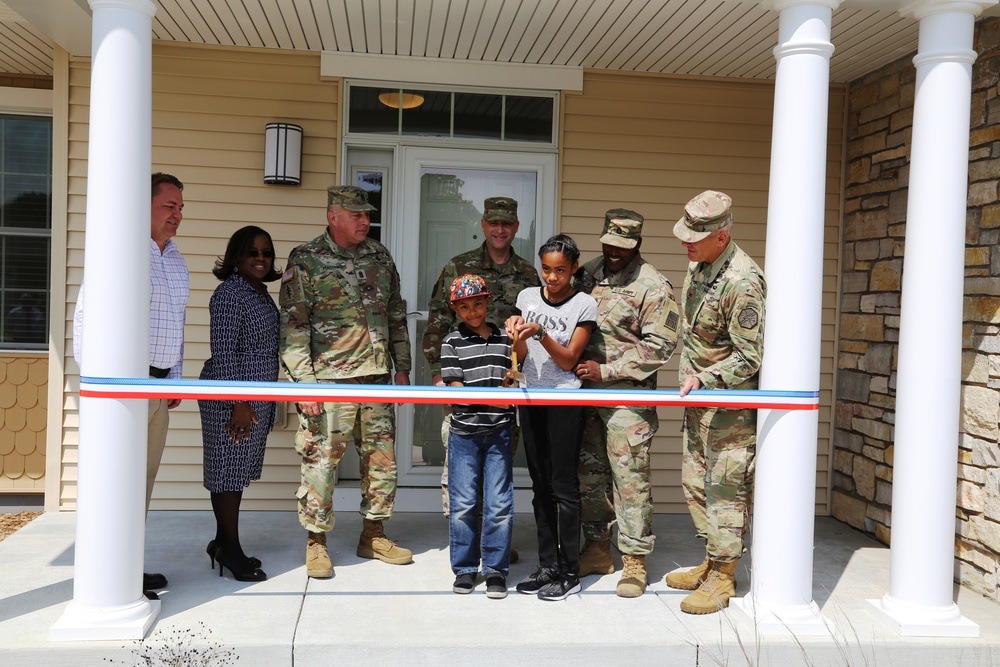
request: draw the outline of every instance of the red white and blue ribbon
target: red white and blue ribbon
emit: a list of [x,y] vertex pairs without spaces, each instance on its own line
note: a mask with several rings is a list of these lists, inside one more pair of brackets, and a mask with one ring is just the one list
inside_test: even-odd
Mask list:
[[81,378],[80,395],[84,397],[133,399],[257,400],[291,402],[327,402],[376,403],[548,405],[713,407],[735,409],[813,410],[819,409],[819,391],[735,390],[696,390],[681,398],[677,390],[571,389],[537,388],[480,388],[440,386],[267,382],[135,378],[85,377]]

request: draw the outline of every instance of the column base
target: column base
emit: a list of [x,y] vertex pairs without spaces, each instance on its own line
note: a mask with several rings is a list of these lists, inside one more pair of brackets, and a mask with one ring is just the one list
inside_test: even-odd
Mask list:
[[49,641],[112,640],[142,640],[159,614],[161,604],[160,600],[148,600],[143,597],[137,602],[119,607],[99,610],[81,609],[72,600],[62,615],[51,628],[49,634]]
[[758,636],[833,636],[837,630],[834,623],[822,615],[817,604],[811,600],[808,604],[791,606],[766,606],[750,596],[739,598],[731,598],[730,607],[735,611],[737,616],[750,625]]
[[981,635],[979,625],[962,616],[957,605],[953,604],[945,607],[924,607],[902,603],[887,594],[882,599],[867,599],[875,616],[883,623],[901,636],[928,637],[948,637],[977,638]]

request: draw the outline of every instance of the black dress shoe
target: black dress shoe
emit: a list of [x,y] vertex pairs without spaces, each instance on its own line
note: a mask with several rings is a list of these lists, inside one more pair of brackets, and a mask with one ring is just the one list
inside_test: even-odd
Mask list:
[[[220,547],[215,539],[213,539],[208,544],[206,548],[206,553],[210,556],[212,569],[214,570],[216,557],[216,553]],[[260,560],[252,556],[248,556],[248,562],[252,568],[260,568],[262,564]]]
[[147,599],[152,600],[159,600],[158,594],[153,591],[147,590],[143,590],[143,594]]
[[237,581],[246,582],[265,581],[268,577],[262,570],[252,564],[250,558],[244,557],[243,562],[229,561],[222,549],[217,549],[215,556],[215,560],[219,563],[220,577],[222,577],[224,568],[229,569],[232,575]]
[[167,580],[164,575],[157,573],[143,573],[143,589],[146,590],[161,589],[167,587]]

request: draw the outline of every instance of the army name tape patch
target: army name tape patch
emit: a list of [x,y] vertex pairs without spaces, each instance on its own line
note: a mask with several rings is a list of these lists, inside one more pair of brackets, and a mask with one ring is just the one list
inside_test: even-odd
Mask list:
[[133,399],[171,398],[218,400],[246,400],[296,402],[366,402],[431,404],[564,405],[606,406],[620,405],[651,406],[713,407],[736,409],[818,410],[820,391],[741,390],[694,390],[681,399],[677,390],[621,390],[587,389],[446,387],[419,385],[362,385],[354,384],[232,381],[140,378],[116,378],[83,376],[80,383],[80,396],[90,398]]

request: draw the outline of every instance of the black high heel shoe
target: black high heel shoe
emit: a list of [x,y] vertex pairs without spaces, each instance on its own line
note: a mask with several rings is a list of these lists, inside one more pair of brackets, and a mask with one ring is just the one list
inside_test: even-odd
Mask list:
[[[221,547],[217,544],[215,538],[207,544],[206,551],[210,558],[213,571],[214,569],[217,558],[216,553]],[[255,569],[261,567],[262,563],[257,557],[247,556],[250,567]]]
[[245,558],[243,563],[238,564],[238,567],[245,568],[239,570],[235,569],[233,564],[229,562],[220,547],[215,554],[215,560],[218,561],[221,578],[223,575],[223,568],[228,568],[233,576],[237,581],[246,582],[263,581],[267,579],[267,575],[261,570],[253,565],[249,557]]

